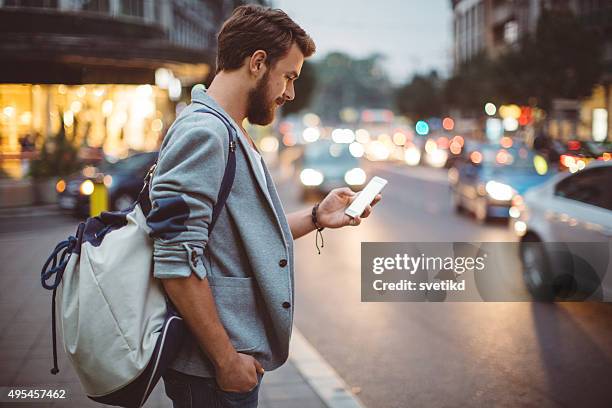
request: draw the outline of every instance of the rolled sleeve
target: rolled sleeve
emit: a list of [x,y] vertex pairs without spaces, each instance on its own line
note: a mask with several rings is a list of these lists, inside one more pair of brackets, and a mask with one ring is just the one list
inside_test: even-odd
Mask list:
[[182,278],[187,278],[194,272],[201,280],[208,276],[208,271],[205,265],[204,258],[204,248],[187,244],[167,246],[155,241],[154,246],[154,277],[159,279]]
[[194,272],[201,280],[208,275],[205,263],[204,250],[208,241],[208,233],[213,207],[216,203],[225,168],[226,158],[227,130],[211,119],[212,115],[193,113],[169,131],[160,150],[159,160],[151,182],[150,194],[151,210],[147,216],[147,223],[151,230],[150,235],[153,239],[154,278],[162,279],[187,277]]

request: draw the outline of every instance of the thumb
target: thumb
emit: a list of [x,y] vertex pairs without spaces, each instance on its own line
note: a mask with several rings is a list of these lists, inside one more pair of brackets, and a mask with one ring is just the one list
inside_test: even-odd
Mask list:
[[264,369],[262,365],[260,364],[258,360],[254,359],[253,359],[256,370],[258,372],[263,374],[265,370]]
[[353,190],[348,187],[343,187],[336,189],[336,190],[339,195],[341,195],[352,196],[356,194]]

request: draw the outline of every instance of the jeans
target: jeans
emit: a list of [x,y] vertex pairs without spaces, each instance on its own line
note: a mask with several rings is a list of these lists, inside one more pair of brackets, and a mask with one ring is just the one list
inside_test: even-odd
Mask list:
[[263,375],[258,373],[258,384],[253,390],[243,393],[222,391],[217,384],[215,378],[207,378],[188,375],[171,369],[168,369],[163,376],[164,385],[167,396],[173,401],[173,408],[256,408],[258,405],[258,397],[259,389]]

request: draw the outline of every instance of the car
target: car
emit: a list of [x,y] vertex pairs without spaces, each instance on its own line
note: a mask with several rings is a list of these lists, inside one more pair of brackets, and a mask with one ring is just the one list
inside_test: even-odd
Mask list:
[[326,194],[334,188],[347,186],[353,189],[359,189],[363,187],[366,181],[366,172],[360,167],[360,160],[351,153],[347,143],[336,143],[327,139],[322,139],[305,145],[303,153],[298,161],[299,177],[302,187],[302,199],[307,200],[312,194]]
[[98,167],[88,166],[81,171],[57,182],[56,186],[59,207],[65,210],[73,212],[76,216],[88,216],[90,211],[90,196],[93,192],[95,182],[102,182],[108,190],[108,199],[110,210],[123,210],[129,207],[135,200],[143,185],[143,180],[147,172],[156,161],[158,156],[158,152],[147,152],[136,154],[116,162],[104,162]]
[[[520,252],[524,280],[533,297],[540,300],[552,300],[561,293],[568,295],[575,293],[592,294],[597,292],[599,296],[608,299],[612,296],[611,278],[612,218],[612,161],[594,161],[584,169],[573,173],[561,173],[516,200],[514,204],[516,209],[511,227],[520,238]],[[586,261],[581,263],[575,260],[580,259]],[[587,269],[587,264],[595,267]]]
[[478,222],[483,223],[494,217],[501,218],[509,218],[512,199],[517,194],[522,194],[528,189],[542,183],[551,177],[553,173],[548,167],[545,159],[523,146],[514,148],[504,148],[495,144],[482,144],[472,150],[465,159],[449,170],[452,204],[458,212],[465,210],[474,214]]

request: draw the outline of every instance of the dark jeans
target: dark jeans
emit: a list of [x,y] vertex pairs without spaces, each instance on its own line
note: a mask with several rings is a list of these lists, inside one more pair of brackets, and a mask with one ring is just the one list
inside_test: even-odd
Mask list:
[[258,374],[258,384],[254,389],[248,392],[242,393],[229,392],[221,390],[217,384],[215,378],[206,378],[188,375],[168,368],[163,377],[166,394],[172,400],[174,408],[256,408],[258,405],[258,394],[263,374]]

